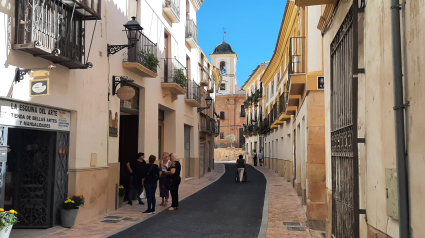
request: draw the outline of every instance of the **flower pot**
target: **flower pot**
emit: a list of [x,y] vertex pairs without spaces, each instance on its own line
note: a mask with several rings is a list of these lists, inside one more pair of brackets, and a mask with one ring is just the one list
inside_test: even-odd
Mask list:
[[119,196],[119,207],[121,207],[123,203],[124,199],[124,196]]
[[78,214],[78,210],[80,209],[61,209],[61,223],[63,227],[70,228],[74,226],[75,221]]
[[5,227],[1,230],[0,231],[0,238],[9,238],[12,228],[13,225],[12,225]]

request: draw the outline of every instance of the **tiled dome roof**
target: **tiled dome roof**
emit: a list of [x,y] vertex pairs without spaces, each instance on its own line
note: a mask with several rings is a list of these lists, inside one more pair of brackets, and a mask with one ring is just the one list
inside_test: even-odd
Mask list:
[[211,54],[235,54],[235,53],[232,49],[230,45],[224,41],[222,41],[224,42],[216,46],[213,53]]

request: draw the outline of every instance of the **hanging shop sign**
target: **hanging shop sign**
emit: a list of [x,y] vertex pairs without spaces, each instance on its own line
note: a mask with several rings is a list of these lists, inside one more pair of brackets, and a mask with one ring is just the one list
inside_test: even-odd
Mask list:
[[116,93],[119,99],[120,98],[122,100],[127,100],[132,99],[135,95],[136,93],[134,88],[129,86],[123,86],[118,89]]
[[49,95],[49,79],[47,78],[43,78],[45,79],[35,79],[30,81],[30,97],[41,96],[45,96]]
[[0,124],[3,125],[14,126],[52,130],[70,131],[70,112],[60,110],[56,109],[33,105],[29,104],[10,101],[4,100],[0,100]]

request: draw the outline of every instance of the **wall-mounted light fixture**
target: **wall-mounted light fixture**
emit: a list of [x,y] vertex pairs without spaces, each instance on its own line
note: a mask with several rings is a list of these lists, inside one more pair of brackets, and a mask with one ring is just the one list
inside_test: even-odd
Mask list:
[[136,16],[135,18],[133,15],[132,20],[129,21],[124,25],[128,40],[130,44],[124,45],[112,45],[108,44],[107,47],[107,56],[112,55],[116,53],[125,48],[131,48],[135,46],[135,42],[139,41],[140,37],[141,37],[143,28],[140,25],[136,20]]
[[49,71],[57,67],[53,65],[50,65],[50,66],[43,68],[24,69],[20,68],[16,68],[15,73],[15,82],[17,83],[24,79],[24,75],[28,73],[28,72],[40,70],[49,70]]
[[212,104],[212,100],[213,100],[210,96],[209,94],[205,99],[205,100],[207,107],[201,107],[197,108],[197,111],[198,113],[206,109],[209,109],[210,108]]

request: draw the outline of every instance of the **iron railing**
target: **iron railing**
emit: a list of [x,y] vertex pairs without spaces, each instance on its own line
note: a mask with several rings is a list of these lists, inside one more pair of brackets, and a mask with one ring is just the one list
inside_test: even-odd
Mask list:
[[164,72],[164,77],[162,78],[162,82],[165,83],[176,83],[186,90],[187,90],[187,84],[188,80],[186,77],[186,68],[175,58],[164,58],[164,68],[163,66]]
[[290,74],[305,73],[305,37],[291,37],[289,50],[290,68],[289,67]]
[[[217,129],[216,126],[217,122],[212,118],[205,114],[201,113],[200,114],[200,119],[201,117],[200,124],[200,131],[209,133],[210,134],[215,134],[217,133]],[[218,129],[218,134],[219,132],[219,127]]]
[[285,99],[286,92],[283,92],[279,97],[279,115],[285,112],[286,106],[286,97]]
[[[53,62],[62,64],[69,68],[78,68],[78,66],[73,66],[72,62],[78,62],[81,68],[85,59],[84,51],[85,49],[85,24],[84,17],[76,12],[73,15],[73,9],[59,0],[46,0],[42,1],[34,0],[16,0],[17,13],[16,20],[17,25],[16,36],[16,49],[21,49],[49,60]],[[31,45],[35,48],[28,50],[20,47],[20,45]]]
[[188,82],[187,92],[186,95],[186,99],[193,99],[197,101],[199,103],[201,103],[201,89],[199,85],[193,80],[192,80]]
[[277,113],[278,105],[277,107],[277,102],[276,102],[273,107],[272,112],[272,121],[270,122],[274,123],[274,121],[278,118]]
[[192,20],[186,20],[185,35],[186,38],[191,38],[197,43],[198,30],[196,25],[194,21]]
[[163,8],[171,8],[171,9],[174,13],[174,15],[178,18],[180,18],[180,0],[163,0]]
[[124,54],[123,62],[135,62],[139,63],[155,73],[157,73],[158,60],[157,55],[157,44],[153,43],[150,39],[143,34],[142,34],[139,41],[135,43],[135,47],[133,47],[129,49]]

